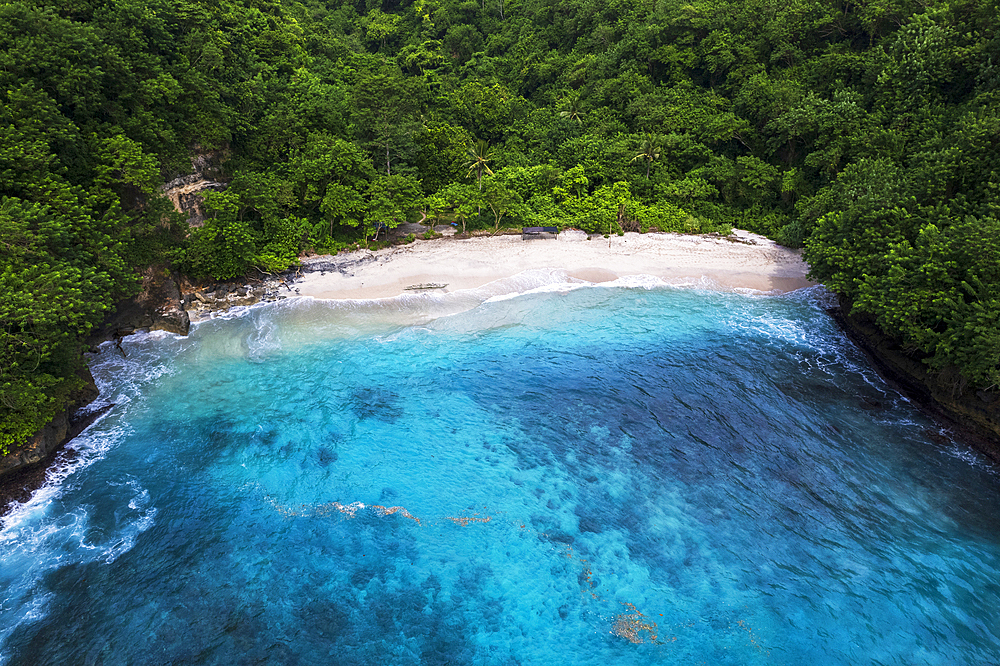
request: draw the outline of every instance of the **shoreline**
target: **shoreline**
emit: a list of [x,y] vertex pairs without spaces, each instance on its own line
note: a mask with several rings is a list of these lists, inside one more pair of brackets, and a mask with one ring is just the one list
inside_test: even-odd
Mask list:
[[547,269],[564,271],[570,278],[591,283],[609,282],[626,276],[647,275],[662,279],[666,283],[732,290],[750,290],[765,293],[783,293],[817,284],[807,279],[808,267],[797,250],[786,248],[755,234],[735,229],[729,238],[715,235],[696,236],[667,233],[628,233],[608,238],[589,237],[582,231],[566,230],[554,238],[525,240],[511,235],[450,239],[421,240],[376,251],[361,250],[348,255],[352,260],[342,262],[339,257],[323,256],[302,260],[302,275],[295,280],[296,295],[335,300],[392,298],[408,292],[407,287],[428,283],[448,285],[431,291],[438,293],[471,289],[530,270]]
[[[632,232],[605,238],[570,229],[554,237],[524,240],[518,235],[477,236],[470,238],[439,237],[373,251],[366,250],[306,258],[297,272],[271,278],[268,286],[251,293],[246,287],[231,286],[222,297],[193,290],[177,297],[176,310],[189,314],[191,323],[206,320],[232,307],[251,305],[260,301],[299,296],[336,300],[370,300],[395,298],[405,294],[446,293],[476,289],[532,270],[561,271],[571,282],[604,283],[635,275],[651,276],[678,286],[778,294],[816,285],[805,277],[809,269],[798,251],[780,246],[767,238],[735,229],[731,237]],[[47,470],[58,453],[83,428],[79,428],[51,451],[42,461],[4,474],[0,483],[0,515],[7,514],[12,501],[22,501],[44,483]],[[447,284],[444,288],[412,292],[405,287],[428,283]]]

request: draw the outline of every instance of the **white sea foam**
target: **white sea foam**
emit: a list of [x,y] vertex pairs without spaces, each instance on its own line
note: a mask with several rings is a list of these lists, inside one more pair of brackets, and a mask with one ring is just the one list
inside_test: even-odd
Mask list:
[[600,288],[615,288],[644,289],[649,290],[667,287],[685,286],[700,286],[701,283],[693,282],[689,285],[687,283],[679,284],[668,282],[660,278],[654,276],[642,274],[619,277],[613,281],[598,283],[593,286]]
[[[652,275],[643,274],[624,276],[605,282],[592,282],[572,276],[565,269],[551,268],[528,269],[511,276],[498,279],[477,287],[453,291],[435,290],[403,293],[395,296],[369,299],[323,299],[310,296],[297,296],[268,304],[261,310],[261,303],[224,316],[230,319],[245,317],[247,311],[254,311],[256,317],[263,318],[263,312],[292,325],[309,323],[313,334],[344,335],[363,329],[391,326],[424,326],[437,319],[463,313],[485,304],[490,304],[541,293],[563,293],[583,288],[653,289],[672,288],[734,292],[708,277],[663,279]],[[763,295],[757,290],[737,290],[751,295]],[[342,315],[331,319],[331,313]],[[255,344],[264,341],[255,337]],[[210,320],[199,322],[202,327]]]
[[157,512],[157,508],[151,504],[149,492],[139,484],[136,479],[130,479],[125,483],[133,490],[134,494],[127,505],[135,514],[119,528],[117,535],[101,546],[102,550],[99,558],[107,564],[111,564],[119,557],[132,549],[138,536],[154,525]]
[[5,591],[1,608],[21,608],[21,616],[12,622],[4,622],[4,633],[0,634],[0,646],[20,624],[45,617],[50,596],[39,585],[47,573],[72,564],[83,564],[99,561],[110,564],[133,547],[137,538],[154,524],[157,509],[152,505],[148,491],[133,478],[110,486],[125,486],[131,491],[128,503],[116,511],[116,530],[103,539],[94,539],[103,532],[92,529],[92,507],[78,505],[67,511],[62,511],[58,501],[67,476],[94,462],[94,456],[80,456],[69,463],[61,465],[51,473],[44,486],[27,502],[18,506],[4,518],[0,536],[0,562],[3,566],[2,587]]
[[950,432],[943,428],[939,430],[939,434],[948,438],[949,444],[942,449],[947,456],[960,460],[973,468],[987,472],[995,476],[1000,476],[1000,467],[982,454],[968,446],[954,441]]
[[276,352],[280,351],[282,347],[278,332],[278,324],[272,319],[267,317],[259,316],[254,319],[256,324],[246,337],[246,343],[248,350],[248,355],[251,360],[259,361]]
[[[48,572],[69,564],[99,561],[110,563],[132,548],[138,535],[151,527],[157,511],[150,505],[148,493],[134,480],[125,482],[133,492],[118,529],[103,542],[92,542],[88,537],[90,518],[87,508],[79,506],[68,511],[62,505],[63,496],[72,490],[75,475],[107,456],[131,431],[121,418],[135,401],[141,401],[143,387],[175,370],[156,349],[171,334],[141,333],[124,341],[126,355],[124,359],[112,343],[105,343],[90,364],[99,392],[96,404],[104,407],[115,405],[69,443],[46,470],[45,481],[25,502],[13,502],[0,520],[0,559],[4,574],[0,584],[6,591],[2,608],[19,608],[21,615],[12,622],[5,622],[0,644],[20,625],[46,616],[50,596],[39,585]],[[109,418],[117,423],[108,427]]]

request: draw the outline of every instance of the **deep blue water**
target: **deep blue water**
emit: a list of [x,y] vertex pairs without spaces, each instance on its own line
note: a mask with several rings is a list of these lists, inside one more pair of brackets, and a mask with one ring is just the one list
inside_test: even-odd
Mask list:
[[117,405],[82,437],[36,497],[4,519],[0,539],[0,663],[29,664],[942,664],[997,662],[1000,646],[1000,476],[879,380],[827,316],[820,288],[779,297],[645,286],[572,288],[562,287],[486,302],[465,312],[469,296],[422,296],[377,303],[283,302],[200,324],[187,339],[159,334],[126,339],[127,359],[106,345],[93,363],[103,398]]

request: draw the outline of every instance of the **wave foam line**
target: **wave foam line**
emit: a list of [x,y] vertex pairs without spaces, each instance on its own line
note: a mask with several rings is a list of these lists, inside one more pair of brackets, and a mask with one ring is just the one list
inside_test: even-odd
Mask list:
[[130,497],[127,503],[128,516],[117,530],[103,541],[92,541],[93,535],[102,533],[91,529],[92,507],[79,506],[62,513],[53,510],[63,489],[66,477],[93,462],[97,457],[91,456],[82,462],[77,458],[51,472],[51,480],[27,502],[19,506],[4,519],[0,535],[0,583],[3,595],[0,609],[18,609],[16,614],[3,613],[0,623],[0,664],[5,663],[6,656],[2,648],[10,637],[20,626],[33,623],[46,617],[55,595],[46,590],[42,582],[49,573],[68,566],[101,562],[108,566],[133,548],[139,535],[154,525],[157,508],[152,506],[149,492],[133,478],[110,486],[128,487]]

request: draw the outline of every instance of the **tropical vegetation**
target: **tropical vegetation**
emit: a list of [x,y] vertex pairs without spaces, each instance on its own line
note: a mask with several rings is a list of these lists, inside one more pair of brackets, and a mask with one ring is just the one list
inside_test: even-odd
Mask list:
[[[550,224],[600,231],[726,232],[735,225],[804,249],[813,275],[897,339],[908,353],[978,389],[996,391],[1000,378],[1000,34],[996,6],[985,0],[334,0],[17,0],[0,3],[0,450],[22,441],[61,409],[77,385],[84,337],[119,300],[136,292],[136,268],[163,261],[189,274],[221,279],[288,268],[304,250],[336,252],[407,220],[446,219],[467,228]],[[206,196],[207,221],[192,229],[159,192],[164,183],[190,171],[192,154],[224,154],[227,189]]]

